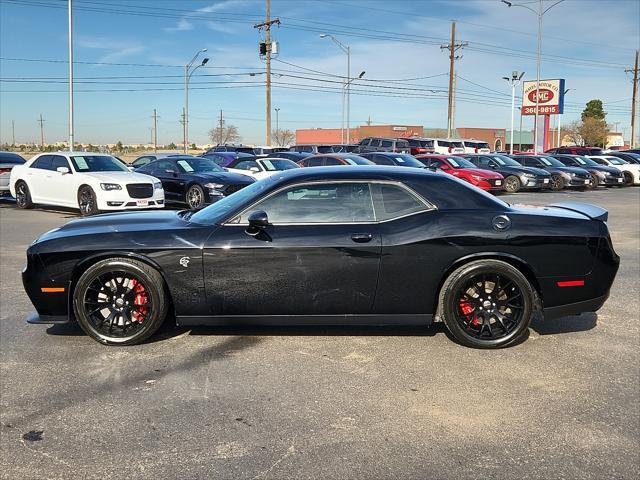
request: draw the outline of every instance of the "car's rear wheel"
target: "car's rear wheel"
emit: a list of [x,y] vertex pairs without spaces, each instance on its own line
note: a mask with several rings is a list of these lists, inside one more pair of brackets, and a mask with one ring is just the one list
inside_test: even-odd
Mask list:
[[528,329],[534,309],[536,293],[526,278],[518,269],[503,261],[489,259],[471,262],[455,270],[444,283],[440,293],[439,312],[448,330],[463,345],[478,348],[497,348],[516,342]]
[[24,209],[28,209],[32,208],[34,204],[33,204],[29,189],[27,185],[24,181],[17,182],[15,187],[16,191],[16,205],[20,208]]
[[565,181],[562,175],[557,174],[553,174],[551,178],[551,189],[555,191],[562,190],[565,186]]
[[165,319],[168,307],[163,278],[157,270],[142,262],[130,259],[118,258],[111,258],[100,261],[88,268],[78,281],[73,293],[73,304],[75,316],[82,329],[95,340],[108,345],[131,345],[140,343],[156,332]]
[[512,175],[505,177],[505,190],[509,193],[515,193],[519,191],[521,187],[521,183],[517,176]]
[[195,184],[190,186],[186,193],[185,200],[188,206],[193,209],[201,208],[205,203],[205,196],[203,188],[199,185]]
[[78,205],[81,215],[86,216],[94,215],[99,213],[96,196],[92,188],[88,186],[84,186],[79,189],[77,199],[78,197]]

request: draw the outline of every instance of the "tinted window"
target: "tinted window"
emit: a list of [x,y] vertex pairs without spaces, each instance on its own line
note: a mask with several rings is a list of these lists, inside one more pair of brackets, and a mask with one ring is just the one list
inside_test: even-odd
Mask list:
[[180,171],[185,173],[200,172],[209,172],[213,171],[217,172],[224,171],[223,169],[210,159],[200,157],[188,158],[182,157],[184,158],[177,158],[175,161]]
[[388,148],[392,147],[393,143],[392,141],[388,140],[384,140],[381,142],[381,146],[387,148]]
[[25,160],[20,156],[19,155],[7,152],[3,152],[1,153],[0,154],[0,161],[1,163],[10,164],[21,164],[25,163]]
[[407,215],[418,212],[427,210],[425,204],[405,189],[396,185],[382,184],[373,184],[372,189],[377,221],[382,221]]
[[315,157],[308,159],[308,161],[307,166],[312,167],[322,166],[324,162],[324,157]]
[[66,158],[62,156],[58,155],[53,155],[55,156],[52,156],[51,166],[51,170],[56,171],[58,167],[65,167],[69,169],[70,169],[69,164]]
[[75,170],[79,172],[94,172],[117,171],[129,171],[127,167],[113,157],[105,155],[79,155],[77,156],[72,156],[71,159]]
[[331,153],[333,150],[331,146],[328,146],[324,145],[322,146],[318,146],[317,149],[318,153]]
[[144,156],[136,159],[132,164],[135,167],[140,167],[146,165],[151,162],[154,158],[155,157],[148,156]]
[[245,160],[238,162],[233,168],[234,168],[242,170],[248,170],[252,167],[260,169],[256,161],[252,160]]
[[47,170],[51,170],[51,162],[52,156],[50,155],[44,155],[35,160],[33,164],[29,167],[32,168]]
[[263,210],[267,213],[270,223],[337,223],[370,222],[374,221],[373,207],[369,185],[365,183],[334,183],[291,187],[276,194],[259,203],[241,215],[240,223],[246,223],[251,212],[258,210]]
[[360,145],[365,146],[369,144],[370,140],[370,138],[366,138],[362,140],[361,139]]
[[168,170],[176,171],[176,167],[174,163],[170,160],[159,160],[148,166],[156,171],[165,172]]
[[377,139],[372,139],[370,143],[370,146],[373,147],[380,147],[381,143],[381,140]]
[[370,160],[379,165],[394,165],[393,161],[386,157],[382,155],[374,155],[367,157]]
[[271,159],[273,160],[264,159],[259,162],[266,171],[281,171],[296,168],[300,167],[294,162],[290,160],[284,159]]
[[325,161],[325,165],[328,166],[335,166],[342,165],[342,162],[339,160],[335,158],[327,157]]
[[398,149],[408,149],[409,147],[409,143],[405,140],[398,140],[400,141],[396,141],[396,145],[395,148]]

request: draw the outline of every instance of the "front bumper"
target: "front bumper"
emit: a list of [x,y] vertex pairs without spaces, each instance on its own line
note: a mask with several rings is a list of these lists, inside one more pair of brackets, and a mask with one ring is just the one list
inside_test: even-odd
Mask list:
[[485,191],[504,191],[505,187],[504,186],[504,179],[485,179],[487,180],[477,181],[473,184]]
[[26,322],[30,324],[65,324],[70,322],[69,317],[64,315],[40,315],[36,310],[30,314],[26,317]]
[[97,196],[98,209],[106,211],[129,210],[134,210],[154,208],[164,208],[165,200],[163,190],[154,189],[152,196],[147,198],[134,198],[128,195],[127,190],[101,191]]
[[565,187],[582,188],[591,186],[592,182],[591,176],[587,178],[583,177],[571,177],[568,180],[565,176],[566,185],[565,183]]
[[551,188],[551,177],[538,177],[536,178],[520,177],[523,189],[547,189]]

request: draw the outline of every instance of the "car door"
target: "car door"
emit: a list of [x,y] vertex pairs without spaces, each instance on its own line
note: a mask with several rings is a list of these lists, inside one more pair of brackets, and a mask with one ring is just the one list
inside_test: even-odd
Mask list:
[[[47,181],[46,193],[53,203],[74,207],[78,205],[77,198],[77,194],[78,186],[75,181],[77,177],[74,177],[73,171],[66,157],[59,155],[52,155],[50,170]],[[64,174],[57,171],[58,167],[66,167],[69,171],[69,173]],[[101,192],[95,192],[98,194]]]
[[51,175],[51,163],[52,155],[42,155],[35,160],[25,172],[25,177],[32,199],[36,203],[48,203],[50,196],[48,189],[47,177]]
[[[272,193],[220,227],[204,244],[204,275],[209,315],[333,315],[370,313],[373,303],[377,284],[381,245],[378,225],[375,221],[370,187],[367,182],[317,182],[289,186]],[[247,218],[251,212],[264,210],[269,217],[269,225],[257,235],[247,233]]]
[[185,180],[181,178],[180,171],[174,161],[170,159],[160,159],[149,165],[151,175],[159,179],[162,183],[166,200],[179,201],[184,201],[184,194]]

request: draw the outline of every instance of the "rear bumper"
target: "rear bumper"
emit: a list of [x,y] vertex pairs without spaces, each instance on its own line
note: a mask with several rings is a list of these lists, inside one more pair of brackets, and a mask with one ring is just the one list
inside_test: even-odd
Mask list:
[[549,320],[571,315],[575,315],[587,312],[594,312],[600,309],[608,298],[609,296],[609,291],[604,295],[596,298],[564,305],[553,307],[543,309],[544,319]]

